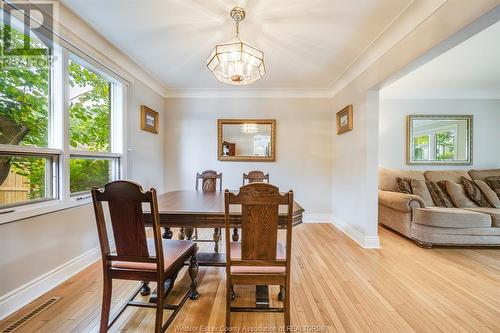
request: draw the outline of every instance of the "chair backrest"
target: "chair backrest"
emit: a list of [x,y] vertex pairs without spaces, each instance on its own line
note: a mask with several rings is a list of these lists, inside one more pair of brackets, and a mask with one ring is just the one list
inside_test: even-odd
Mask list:
[[[139,184],[128,181],[114,181],[105,185],[103,189],[93,188],[92,193],[95,214],[103,261],[126,261],[156,263],[158,271],[163,272],[163,253],[161,231],[159,220],[158,208],[156,190],[153,188],[145,192]],[[142,207],[143,203],[149,203],[154,237],[156,257],[151,257],[149,252],[146,238],[145,223]],[[116,254],[110,254],[109,241],[102,202],[106,202],[108,207],[116,250]]]
[[269,183],[269,174],[264,174],[264,172],[259,170],[254,170],[249,172],[248,173],[248,174],[243,173],[243,185],[245,185],[245,181],[247,180],[250,185],[250,183],[259,182],[265,182]]
[[219,181],[219,191],[222,191],[222,173],[217,173],[217,171],[211,170],[206,170],[201,173],[197,173],[196,178],[196,190],[200,189],[199,188],[199,183],[201,179],[201,187],[202,191],[209,192],[215,192],[217,189],[217,178]]
[[[253,183],[241,187],[238,195],[225,190],[225,224],[226,240],[231,239],[229,234],[231,225],[230,212],[231,205],[241,205],[241,260],[231,260],[231,250],[230,241],[226,242],[226,253],[228,266],[235,265],[280,266],[288,266],[290,261],[292,221],[293,207],[293,190],[287,193],[282,195],[277,187],[264,183]],[[279,219],[279,206],[287,206],[286,243],[286,260],[277,260],[277,250]]]

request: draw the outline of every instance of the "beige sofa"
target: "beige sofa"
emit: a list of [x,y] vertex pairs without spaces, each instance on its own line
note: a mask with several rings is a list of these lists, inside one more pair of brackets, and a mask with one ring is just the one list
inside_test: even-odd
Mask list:
[[463,245],[500,246],[500,208],[484,208],[480,207],[462,208],[443,208],[425,204],[423,199],[417,195],[398,193],[397,178],[404,177],[435,182],[443,180],[448,180],[461,184],[461,177],[483,180],[490,176],[500,176],[500,169],[460,171],[427,171],[401,170],[381,168],[379,174],[379,206],[378,218],[380,223],[412,239],[420,246],[429,248],[433,245]]

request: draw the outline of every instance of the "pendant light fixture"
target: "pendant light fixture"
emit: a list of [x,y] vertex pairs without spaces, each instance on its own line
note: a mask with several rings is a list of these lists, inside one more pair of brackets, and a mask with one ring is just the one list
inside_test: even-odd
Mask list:
[[239,33],[239,23],[245,18],[246,14],[245,9],[236,7],[231,10],[230,15],[236,24],[236,36],[228,42],[216,45],[207,60],[207,67],[214,75],[218,81],[232,85],[247,85],[252,83],[264,76],[266,72],[264,62],[264,55],[262,51],[240,40]]

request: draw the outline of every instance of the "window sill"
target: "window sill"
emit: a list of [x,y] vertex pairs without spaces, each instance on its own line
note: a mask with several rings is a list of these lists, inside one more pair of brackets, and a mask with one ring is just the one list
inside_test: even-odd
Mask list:
[[61,200],[54,200],[46,202],[41,203],[31,204],[10,208],[5,209],[5,211],[12,210],[12,212],[5,213],[0,215],[0,225],[10,223],[16,221],[56,212],[92,203],[92,198],[89,196],[80,196],[77,198],[75,197],[63,203]]

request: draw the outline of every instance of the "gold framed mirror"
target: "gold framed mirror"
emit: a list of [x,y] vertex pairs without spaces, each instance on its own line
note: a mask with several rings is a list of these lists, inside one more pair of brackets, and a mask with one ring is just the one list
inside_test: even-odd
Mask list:
[[407,152],[407,165],[472,165],[473,138],[473,115],[409,115],[407,118],[407,138],[406,150]]
[[276,160],[276,120],[272,119],[218,119],[218,160],[223,161],[256,161],[271,162]]

